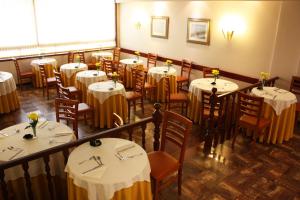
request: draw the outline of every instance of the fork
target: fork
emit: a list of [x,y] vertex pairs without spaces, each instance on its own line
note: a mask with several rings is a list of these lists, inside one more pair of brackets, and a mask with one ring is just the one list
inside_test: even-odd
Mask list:
[[99,161],[101,165],[104,165],[101,160],[101,157],[100,156],[96,156],[96,157]]

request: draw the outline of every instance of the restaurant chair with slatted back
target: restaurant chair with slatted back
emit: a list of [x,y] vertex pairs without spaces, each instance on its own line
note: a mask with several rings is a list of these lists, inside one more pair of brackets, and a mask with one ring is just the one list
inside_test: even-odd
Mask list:
[[238,92],[237,113],[237,119],[233,138],[232,143],[232,149],[234,149],[234,144],[240,128],[245,128],[249,130],[254,132],[254,136],[253,138],[255,143],[257,137],[262,136],[260,135],[268,134],[271,122],[271,120],[263,117],[262,114],[264,99],[263,97],[258,97]]
[[[154,184],[154,197],[153,199],[157,200],[159,191],[171,183],[177,180],[178,188],[178,194],[181,195],[182,171],[185,154],[186,149],[189,136],[192,130],[192,121],[191,121],[185,117],[173,112],[169,111],[165,111],[163,118],[162,130],[160,150],[148,153],[149,163],[150,161],[151,172],[150,174]],[[173,156],[173,153],[176,152],[175,147],[179,150],[179,154],[178,158]],[[174,147],[175,148],[170,148],[172,155],[167,152],[167,147]],[[168,146],[172,144],[172,146]],[[166,180],[163,182],[161,181]]]
[[119,63],[120,59],[120,55],[121,49],[120,47],[115,47],[113,51],[113,61],[116,61],[114,62]]
[[213,68],[203,67],[203,78],[212,78],[215,76],[212,74],[212,70],[219,70],[219,68]]
[[189,61],[184,59],[182,60],[181,69],[181,73],[179,77],[178,75],[176,80],[177,82],[177,90],[178,92],[181,88],[182,90],[183,85],[189,86],[190,75],[192,67],[192,63]]
[[73,63],[74,61],[74,53],[72,52],[68,52],[68,63]]
[[85,58],[84,51],[78,51],[77,54],[80,58],[80,61],[81,63],[85,63]]
[[[221,130],[224,130],[225,122],[225,104],[224,99],[221,95],[219,98],[216,94],[217,90],[216,88],[212,88],[213,92],[201,91],[201,111],[200,115],[201,121],[201,130],[205,131],[209,129],[207,128],[212,128],[218,131],[214,131],[214,134],[215,148],[218,143],[220,136],[220,134],[224,134],[224,131],[221,132]],[[214,103],[213,123],[214,127],[207,127],[210,125],[205,123],[209,120],[212,102],[214,100],[213,105]]]
[[60,120],[66,120],[67,122],[72,121],[73,126],[73,130],[75,133],[77,140],[78,138],[78,106],[79,102],[76,100],[66,99],[60,98],[56,98],[55,101],[56,119],[57,122],[60,122]]
[[48,101],[49,99],[49,90],[50,88],[54,88],[55,87],[56,89],[56,78],[54,77],[48,77],[48,76],[45,69],[45,65],[39,65],[39,68],[42,80],[43,96],[45,95],[45,91],[44,91],[46,88],[47,96]]
[[[290,92],[294,93],[296,95],[300,95],[300,77],[298,76],[292,76],[292,79],[290,87]],[[295,119],[296,123],[300,112],[300,104],[298,101],[296,104],[296,114],[295,118],[296,120]]]
[[147,73],[150,67],[156,67],[157,57],[158,57],[157,54],[149,53],[148,52],[147,59],[147,68],[145,69],[145,73]]
[[123,120],[118,114],[114,112],[113,115],[113,126],[115,127],[119,127],[124,125],[124,121]]
[[112,60],[104,59],[103,60],[103,64],[104,70],[107,75],[111,73],[113,73],[114,69],[114,65]]
[[142,108],[142,112],[144,115],[144,90],[145,78],[145,74],[143,70],[143,68],[138,66],[132,69],[134,82],[134,87],[132,91],[127,91],[126,94],[126,99],[128,103],[128,118],[130,121],[130,107],[132,102],[134,107],[134,112],[136,112],[136,101],[139,100],[140,100],[141,108]]
[[119,75],[118,82],[124,85],[125,87],[126,83],[126,65],[125,65],[121,63],[120,63],[116,66],[116,70]]
[[[94,109],[92,107],[85,103],[81,103],[81,102],[78,104],[78,121],[82,120],[79,117],[82,116],[85,122],[86,125],[87,123],[88,118],[91,122],[91,126],[94,127]],[[59,94],[63,97],[61,98],[76,100],[72,94],[71,94],[69,89],[61,86],[61,94]]]
[[164,84],[165,94],[165,109],[166,109],[170,110],[172,108],[176,108],[176,106],[171,107],[171,104],[181,104],[181,111],[183,115],[184,106],[185,107],[186,115],[187,115],[188,104],[189,102],[188,96],[185,92],[181,92],[171,93],[170,88],[170,78],[168,77],[164,77],[163,79],[165,86]]
[[22,90],[22,88],[23,80],[27,79],[31,79],[32,84],[34,85],[35,77],[34,73],[31,71],[21,71],[20,68],[19,63],[17,59],[13,59],[14,64],[16,69],[18,82],[20,87],[20,90]]

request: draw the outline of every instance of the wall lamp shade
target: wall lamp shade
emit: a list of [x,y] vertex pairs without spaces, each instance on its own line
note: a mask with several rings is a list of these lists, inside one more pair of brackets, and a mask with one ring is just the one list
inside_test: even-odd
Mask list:
[[224,38],[228,40],[229,42],[232,38],[234,33],[234,30],[226,30],[222,29],[222,31]]

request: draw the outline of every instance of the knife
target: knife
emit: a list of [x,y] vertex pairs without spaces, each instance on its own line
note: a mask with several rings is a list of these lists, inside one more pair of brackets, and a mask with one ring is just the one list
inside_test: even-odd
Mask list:
[[94,170],[102,166],[103,165],[99,165],[97,166],[96,166],[86,171],[82,172],[82,174],[85,174]]
[[11,157],[8,159],[11,160],[14,158],[24,150],[22,149],[20,150],[15,154]]

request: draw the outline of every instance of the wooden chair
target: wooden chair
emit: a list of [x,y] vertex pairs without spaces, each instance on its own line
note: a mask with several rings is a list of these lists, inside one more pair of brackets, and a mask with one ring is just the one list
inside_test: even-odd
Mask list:
[[115,127],[119,127],[124,125],[123,119],[116,113],[113,113],[113,126]]
[[[296,76],[292,76],[292,79],[290,87],[290,92],[294,93],[296,95],[300,95],[300,77]],[[296,123],[299,115],[300,109],[300,103],[298,102],[297,101],[296,108],[296,114],[295,118],[296,120],[295,119]]]
[[56,87],[56,78],[54,77],[48,77],[48,76],[45,69],[45,65],[39,65],[40,72],[42,80],[43,96],[45,95],[45,89],[46,87],[47,96],[48,101],[49,99],[49,89],[52,87]]
[[17,59],[13,59],[14,64],[16,69],[18,82],[20,87],[20,90],[22,90],[22,86],[23,82],[21,82],[25,79],[31,79],[33,85],[34,85],[35,77],[34,73],[31,71],[25,71],[21,72],[19,64]]
[[[85,103],[79,103],[78,105],[78,121],[82,120],[79,117],[82,116],[85,122],[86,125],[88,119],[91,120],[91,124],[94,128],[94,109],[87,104]],[[60,96],[65,99],[71,99],[75,97],[71,94],[69,89],[60,85]],[[75,100],[74,98],[73,100]]]
[[[151,169],[151,174],[150,174],[154,184],[154,199],[157,200],[159,191],[169,184],[177,180],[178,184],[178,194],[181,195],[182,170],[184,159],[188,138],[192,130],[192,121],[180,115],[170,111],[165,111],[163,119],[162,132],[160,150],[148,153],[149,160]],[[177,158],[169,154],[166,150],[166,145],[172,144],[179,149],[179,157]],[[174,152],[175,148],[172,148],[172,152]],[[162,180],[166,180],[163,184]]]
[[78,137],[78,103],[80,103],[76,100],[66,99],[59,98],[56,98],[55,101],[56,119],[57,122],[60,122],[60,120],[72,121],[73,126],[73,130],[75,133],[77,139]]
[[262,111],[263,107],[264,99],[263,97],[257,97],[242,93],[238,92],[237,113],[237,119],[232,144],[232,149],[234,149],[234,146],[237,135],[239,131],[239,128],[245,128],[254,132],[254,143],[256,139],[256,136],[259,136],[266,132],[268,133],[269,131],[271,120],[262,117]]
[[203,67],[203,78],[212,78],[215,76],[212,74],[212,70],[219,70],[219,68],[213,68]]
[[75,56],[79,56],[80,57],[80,61],[81,63],[85,63],[85,58],[84,53],[83,51],[80,51],[76,52],[68,52],[68,63],[72,63],[77,62],[79,61],[74,61]]
[[119,63],[120,64],[116,65],[116,70],[119,75],[118,82],[124,85],[125,87],[126,85],[126,65]]
[[113,61],[119,63],[120,59],[120,55],[121,49],[120,47],[115,47],[113,51]]
[[150,67],[150,66],[155,67],[156,67],[157,57],[158,57],[157,54],[148,53],[147,60],[147,69],[146,67],[145,72],[149,72],[148,71]]
[[136,101],[140,99],[141,109],[142,107],[142,113],[144,113],[144,101],[143,103],[144,93],[145,75],[145,74],[142,68],[137,67],[132,69],[134,81],[134,87],[132,91],[127,91],[126,93],[126,97],[128,104],[128,118],[130,121],[130,110],[131,102],[133,102],[134,108],[134,112],[136,112]]
[[184,92],[170,93],[170,78],[168,77],[164,77],[163,79],[165,86],[165,109],[171,110],[170,109],[171,107],[171,103],[181,103],[181,111],[183,115],[183,109],[185,106],[186,114],[187,116],[188,102],[189,102],[188,95],[185,93]]
[[105,71],[107,75],[110,73],[112,73],[114,70],[114,65],[112,60],[104,59],[103,62],[104,71]]
[[190,61],[183,59],[182,62],[181,68],[181,72],[180,76],[177,76],[177,90],[182,89],[182,87],[184,84],[188,86],[187,87],[189,86],[190,75],[192,67],[192,63]]
[[[75,87],[73,86],[70,86],[65,88],[68,88],[70,92],[73,97],[72,99],[74,99],[74,98],[80,101],[81,103],[82,97],[82,92]],[[61,78],[61,74],[58,72],[54,70],[54,76],[56,80],[57,97],[61,97],[58,95],[60,95],[59,88],[60,90],[60,85],[63,86],[62,80]]]

